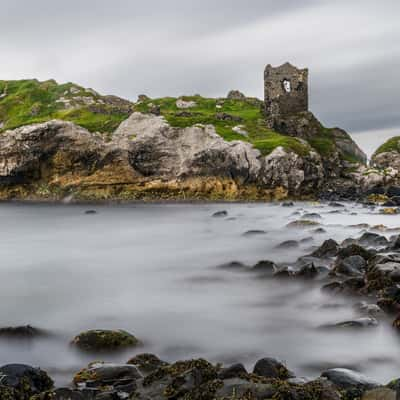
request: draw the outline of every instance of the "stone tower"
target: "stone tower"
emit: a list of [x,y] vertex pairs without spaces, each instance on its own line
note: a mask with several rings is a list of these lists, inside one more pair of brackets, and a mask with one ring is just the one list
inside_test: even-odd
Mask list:
[[264,83],[265,107],[267,118],[273,126],[275,119],[284,117],[301,112],[308,111],[308,69],[299,69],[288,63],[275,68],[270,65],[266,66],[264,74]]

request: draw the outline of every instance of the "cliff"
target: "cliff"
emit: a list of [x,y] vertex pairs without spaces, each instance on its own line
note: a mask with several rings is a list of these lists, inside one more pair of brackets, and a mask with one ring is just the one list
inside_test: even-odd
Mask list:
[[152,99],[142,95],[136,104],[113,96],[103,96],[94,91],[71,83],[59,85],[54,81],[41,82],[31,80],[27,81],[0,81],[0,198],[45,199],[149,199],[273,199],[287,197],[316,197],[327,181],[340,178],[349,167],[364,163],[366,157],[346,133],[338,128],[326,129],[309,111],[285,118],[272,130],[267,125],[262,101],[240,95],[217,99],[204,98],[200,96]]

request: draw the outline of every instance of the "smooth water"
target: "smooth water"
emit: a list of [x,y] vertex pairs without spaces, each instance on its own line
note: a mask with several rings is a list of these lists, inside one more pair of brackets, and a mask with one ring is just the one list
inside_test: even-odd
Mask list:
[[[338,214],[328,213],[334,209],[327,206],[299,203],[290,208],[267,204],[218,204],[130,205],[96,206],[97,215],[84,215],[87,206],[0,204],[0,252],[0,326],[29,324],[53,332],[51,337],[27,343],[0,341],[0,364],[20,362],[38,366],[46,370],[61,384],[67,384],[74,373],[96,357],[80,354],[69,346],[71,339],[82,330],[95,328],[126,329],[143,341],[143,346],[125,353],[101,358],[122,362],[140,352],[151,352],[169,361],[202,356],[213,362],[243,362],[249,369],[259,357],[270,356],[284,360],[297,376],[316,376],[326,367],[352,367],[383,382],[399,376],[400,361],[398,357],[399,340],[385,321],[378,327],[361,331],[329,332],[317,328],[322,324],[344,320],[357,316],[352,306],[357,300],[338,295],[332,296],[320,292],[321,282],[310,284],[261,278],[250,271],[220,269],[218,265],[236,260],[251,265],[262,259],[292,262],[329,237],[338,241],[360,234],[360,229],[351,229],[348,225],[362,223],[400,226],[400,216],[383,216],[359,205],[349,204]],[[312,228],[301,230],[288,229],[285,224],[300,217],[291,215],[297,211],[321,213],[325,235],[311,233]],[[313,236],[313,241],[291,250],[275,249],[276,245],[287,239],[300,239]],[[266,230],[266,235],[243,236],[244,232],[256,229]],[[225,209],[229,214],[227,218],[211,218],[213,212]]]

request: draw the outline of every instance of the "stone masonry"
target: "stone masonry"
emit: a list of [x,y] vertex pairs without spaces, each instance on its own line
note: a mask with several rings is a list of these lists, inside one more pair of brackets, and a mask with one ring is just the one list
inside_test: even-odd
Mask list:
[[265,109],[268,120],[272,126],[276,118],[285,117],[301,112],[308,112],[308,69],[299,69],[288,63],[286,63],[278,67],[272,67],[270,64],[266,66],[264,74],[264,81]]

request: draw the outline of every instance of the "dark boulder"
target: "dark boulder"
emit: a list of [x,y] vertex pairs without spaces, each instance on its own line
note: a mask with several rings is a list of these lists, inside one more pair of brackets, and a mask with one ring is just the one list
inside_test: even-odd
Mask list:
[[72,344],[82,350],[89,351],[112,351],[119,350],[139,345],[139,342],[137,338],[131,334],[123,330],[104,330],[98,329],[96,330],[89,330],[81,333],[73,339]]
[[285,207],[292,207],[294,206],[294,202],[290,201],[286,201],[288,202],[284,202],[280,205],[282,206]]
[[398,186],[389,186],[386,191],[386,195],[391,198],[398,196],[400,196],[400,187]]
[[0,328],[0,338],[19,339],[32,339],[38,337],[46,336],[47,334],[46,332],[37,328],[27,325],[25,326],[7,327]]
[[160,367],[168,365],[168,363],[164,361],[159,359],[156,355],[148,353],[143,353],[137,355],[129,360],[126,364],[135,365],[139,370],[139,371],[145,374],[151,373]]
[[373,257],[374,253],[373,251],[368,250],[361,246],[356,244],[352,244],[340,249],[337,254],[338,258],[343,259],[347,258],[348,257],[357,255],[362,257],[363,258],[368,261],[369,259]]
[[378,234],[367,232],[366,232],[358,239],[357,240],[360,245],[364,246],[381,247],[386,246],[390,243],[389,242],[384,236]]
[[298,248],[299,246],[299,242],[295,240],[288,240],[279,244],[279,245],[275,247],[279,249],[283,249]]
[[247,375],[247,372],[243,364],[239,363],[230,366],[222,369],[218,374],[218,378],[222,380],[224,380],[234,378],[239,378]]
[[335,264],[333,272],[339,274],[350,276],[362,276],[365,271],[366,267],[366,262],[364,258],[358,255],[354,255],[344,258],[345,259],[338,258]]
[[277,360],[273,358],[266,357],[266,358],[261,359],[255,364],[254,368],[253,373],[257,375],[269,378],[286,379],[294,377],[293,373],[288,370],[284,364]]
[[229,213],[225,210],[221,210],[223,211],[218,211],[212,214],[212,217],[216,217],[217,218],[226,217],[228,214]]
[[250,230],[245,232],[244,231],[243,236],[250,236],[265,235],[266,233],[266,231],[262,230]]
[[242,263],[237,261],[233,261],[223,264],[219,265],[218,268],[223,269],[229,269],[227,270],[236,269],[243,269],[247,267]]
[[251,268],[254,271],[271,274],[271,275],[278,270],[278,266],[273,262],[269,260],[261,260]]
[[336,256],[339,250],[339,246],[337,242],[332,239],[328,240],[324,241],[322,245],[312,253],[313,258],[314,257],[323,258],[328,257],[332,257]]
[[[9,364],[4,366],[0,367],[0,398],[7,400],[28,400],[33,396],[45,391],[52,389],[53,385],[53,382],[46,372],[30,366],[22,364]],[[13,397],[5,397],[8,394]]]
[[319,269],[313,264],[315,263],[310,263],[301,267],[300,270],[295,273],[296,276],[301,278],[308,279],[312,279],[319,275]]

